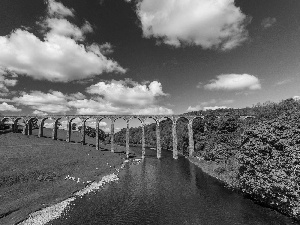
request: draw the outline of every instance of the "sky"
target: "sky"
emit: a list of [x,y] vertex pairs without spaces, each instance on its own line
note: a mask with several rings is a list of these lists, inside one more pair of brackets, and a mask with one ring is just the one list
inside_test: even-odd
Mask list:
[[222,108],[241,108],[269,101],[278,101],[300,95],[300,0],[124,0],[44,0],[0,0],[0,114],[9,115],[86,114],[179,114],[192,111]]

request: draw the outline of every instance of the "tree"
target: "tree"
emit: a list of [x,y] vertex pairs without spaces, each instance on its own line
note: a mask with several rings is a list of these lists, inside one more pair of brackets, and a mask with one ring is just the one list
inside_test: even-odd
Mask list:
[[76,130],[77,124],[76,123],[72,123],[72,124],[71,128],[72,126],[72,130]]

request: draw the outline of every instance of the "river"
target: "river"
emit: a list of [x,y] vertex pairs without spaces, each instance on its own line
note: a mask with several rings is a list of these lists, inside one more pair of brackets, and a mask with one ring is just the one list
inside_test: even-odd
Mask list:
[[[160,160],[156,159],[156,152],[147,148],[145,160],[138,164],[134,165],[127,164],[120,174],[120,180],[110,184],[98,192],[89,194],[74,201],[66,213],[60,218],[48,223],[53,225],[68,224],[111,224],[115,225],[120,224],[187,224],[208,225],[212,224],[231,225],[247,225],[249,224],[262,225],[273,224],[271,225],[294,224],[291,219],[272,210],[258,205],[238,194],[227,189],[217,180],[205,174],[197,167],[181,156],[178,160],[172,159],[172,152],[164,151]],[[130,148],[136,151],[140,148]]]

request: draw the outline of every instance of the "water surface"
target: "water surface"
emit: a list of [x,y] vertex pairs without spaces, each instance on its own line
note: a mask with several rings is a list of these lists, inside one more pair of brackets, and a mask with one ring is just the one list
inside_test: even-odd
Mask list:
[[240,224],[246,225],[251,224],[260,225],[294,224],[291,219],[280,214],[274,211],[260,206],[245,198],[238,194],[226,189],[219,181],[206,175],[198,168],[182,157],[177,160],[172,159],[172,153],[164,151],[160,160],[156,159],[156,155],[155,151],[147,149],[146,157],[144,161],[137,165],[127,165],[120,175],[120,179],[117,183],[112,183],[103,189],[97,192],[83,197],[74,201],[67,213],[61,218],[50,223],[55,225],[62,224],[172,224],[194,224],[201,225],[218,224],[231,225]]

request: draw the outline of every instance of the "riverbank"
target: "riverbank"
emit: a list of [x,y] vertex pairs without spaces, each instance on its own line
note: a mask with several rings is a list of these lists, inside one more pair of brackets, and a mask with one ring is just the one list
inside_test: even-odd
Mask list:
[[198,167],[205,173],[212,177],[216,178],[217,179],[222,183],[223,183],[225,187],[244,195],[245,197],[250,199],[258,204],[268,208],[270,208],[279,212],[294,219],[296,225],[300,222],[300,220],[293,215],[288,213],[284,213],[280,208],[277,208],[272,205],[267,204],[266,202],[258,199],[257,196],[252,196],[251,194],[243,192],[242,188],[240,186],[238,178],[238,166],[237,162],[233,159],[230,159],[226,162],[221,162],[207,161],[197,156],[192,156],[194,157],[187,157],[188,160],[192,163]]
[[[0,170],[0,224],[7,225],[19,222],[26,218],[30,213],[62,201],[70,196],[75,192],[82,189],[92,182],[97,181],[102,177],[113,172],[120,167],[125,158],[124,150],[120,147],[115,153],[111,153],[108,149],[109,146],[101,145],[102,151],[97,151],[93,143],[95,139],[90,140],[87,136],[87,145],[80,145],[80,134],[73,133],[71,144],[64,141],[56,141],[51,139],[51,129],[45,129],[45,137],[39,138],[36,136],[38,131],[35,129],[33,135],[28,136],[18,133],[8,133],[0,135],[0,155],[1,159]],[[58,139],[65,140],[66,131],[59,130],[58,135]]]

